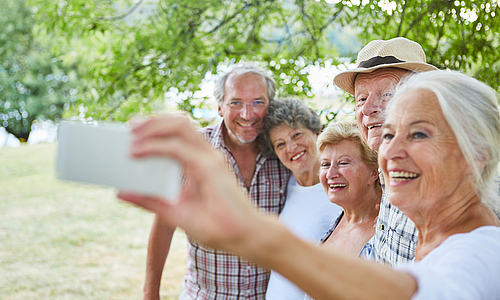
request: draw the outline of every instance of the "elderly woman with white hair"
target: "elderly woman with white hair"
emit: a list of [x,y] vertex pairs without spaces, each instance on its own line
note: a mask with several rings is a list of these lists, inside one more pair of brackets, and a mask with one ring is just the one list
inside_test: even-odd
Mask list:
[[379,149],[379,164],[384,174],[385,183],[390,203],[401,209],[415,224],[419,231],[418,242],[414,264],[398,266],[394,269],[355,258],[340,251],[327,250],[297,238],[275,220],[258,214],[248,204],[224,166],[223,162],[183,120],[168,117],[151,120],[135,128],[136,141],[132,150],[134,156],[161,155],[176,158],[184,167],[188,180],[176,204],[159,199],[121,193],[121,198],[161,214],[165,221],[184,228],[190,235],[209,245],[231,251],[281,273],[316,299],[500,299],[500,221],[492,210],[498,207],[498,198],[494,184],[500,153],[500,116],[495,92],[484,84],[468,76],[455,72],[431,71],[414,75],[397,88],[383,127],[383,141]]

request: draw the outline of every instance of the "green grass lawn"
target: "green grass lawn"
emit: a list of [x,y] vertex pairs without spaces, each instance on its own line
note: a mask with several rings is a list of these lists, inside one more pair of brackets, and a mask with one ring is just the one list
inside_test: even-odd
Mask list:
[[[0,299],[141,299],[148,237],[153,215],[117,200],[113,189],[62,181],[55,179],[56,143],[47,143],[32,146],[24,145],[18,148],[0,148]],[[185,235],[178,231],[175,235],[162,283],[162,299],[176,299],[181,289],[185,270],[186,240]]]

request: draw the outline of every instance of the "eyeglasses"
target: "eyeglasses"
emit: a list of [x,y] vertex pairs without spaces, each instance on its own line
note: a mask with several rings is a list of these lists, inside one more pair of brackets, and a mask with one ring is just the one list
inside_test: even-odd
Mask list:
[[227,105],[231,110],[236,111],[242,111],[245,107],[246,106],[250,106],[250,107],[254,112],[261,111],[266,108],[268,104],[262,100],[254,100],[249,103],[246,103],[242,101],[232,100],[234,101],[230,101]]

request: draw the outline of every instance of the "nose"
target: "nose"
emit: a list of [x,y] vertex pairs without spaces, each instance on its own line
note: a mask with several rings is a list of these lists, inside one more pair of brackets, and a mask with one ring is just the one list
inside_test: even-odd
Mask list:
[[291,141],[287,142],[287,151],[290,153],[294,151],[296,147],[296,143],[294,141]]
[[241,112],[240,111],[240,115],[243,119],[247,120],[251,119],[253,112],[252,108],[250,108],[250,105],[246,104],[243,108]]
[[406,143],[403,138],[402,138],[394,134],[393,138],[388,141],[384,141],[381,145],[379,149],[379,156],[380,156],[388,161],[391,160],[399,160],[407,158],[408,154],[406,150]]
[[340,173],[339,173],[337,168],[336,168],[332,165],[331,165],[327,172],[326,177],[328,179],[333,179],[338,178],[340,177]]
[[362,111],[363,115],[368,116],[379,113],[381,112],[383,103],[382,99],[378,95],[374,93],[370,93],[370,94],[365,101],[364,105],[362,107]]

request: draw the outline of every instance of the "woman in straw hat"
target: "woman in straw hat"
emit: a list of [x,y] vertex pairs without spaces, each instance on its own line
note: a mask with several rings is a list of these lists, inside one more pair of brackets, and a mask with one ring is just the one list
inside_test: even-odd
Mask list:
[[183,119],[166,117],[149,120],[134,129],[136,139],[132,152],[134,156],[161,155],[176,158],[183,166],[188,179],[176,203],[120,192],[119,197],[160,214],[164,222],[184,228],[188,234],[206,244],[233,252],[279,272],[317,299],[500,299],[500,222],[490,208],[498,205],[494,180],[500,155],[500,116],[495,92],[484,84],[463,74],[443,71],[433,71],[414,75],[396,90],[383,131],[383,141],[379,150],[379,162],[385,177],[390,202],[397,206],[413,220],[420,232],[415,264],[402,266],[395,269],[365,261],[340,251],[333,252],[298,239],[276,220],[259,214],[250,207],[225,166],[224,162]]

